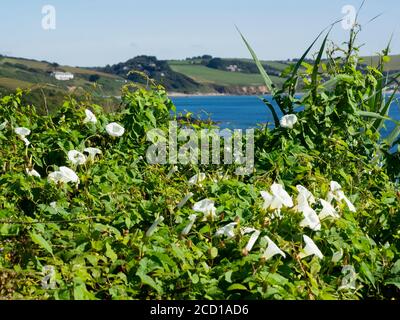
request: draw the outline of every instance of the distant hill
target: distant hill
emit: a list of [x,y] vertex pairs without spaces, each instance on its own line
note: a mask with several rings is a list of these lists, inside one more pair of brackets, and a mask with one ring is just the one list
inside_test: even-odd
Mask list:
[[[95,68],[95,70],[120,76],[126,79],[143,83],[147,80],[135,73],[127,75],[130,71],[134,70],[146,73],[151,78],[164,85],[169,92],[190,93],[229,93],[238,94],[261,93],[266,91],[264,84],[253,62],[248,59],[229,59],[215,58],[209,55],[205,55],[184,60],[159,60],[155,57],[151,56],[138,56],[127,61],[102,68]],[[284,81],[280,76],[282,70],[284,70],[289,64],[282,62],[271,62],[264,63],[265,67],[278,86]]]
[[147,76],[161,84],[169,91],[177,91],[185,93],[202,92],[208,92],[210,89],[206,86],[204,86],[193,79],[181,73],[173,71],[167,61],[159,60],[155,57],[142,55],[114,65],[108,65],[103,68],[94,68],[98,71],[119,76],[128,80],[140,83],[146,83],[146,78],[136,73],[129,73],[132,71],[138,71],[147,74]]
[[[123,78],[110,74],[87,69],[67,66],[61,66],[56,63],[19,58],[0,56],[0,92],[6,92],[13,91],[17,88],[27,89],[31,89],[28,102],[42,106],[44,102],[43,93],[45,93],[50,110],[60,103],[66,95],[72,95],[78,97],[89,91],[99,98],[106,96],[115,96],[120,95],[120,89],[125,82]],[[74,80],[64,81],[56,80],[51,74],[56,71],[73,73]],[[94,82],[96,82],[96,89],[94,89]]]

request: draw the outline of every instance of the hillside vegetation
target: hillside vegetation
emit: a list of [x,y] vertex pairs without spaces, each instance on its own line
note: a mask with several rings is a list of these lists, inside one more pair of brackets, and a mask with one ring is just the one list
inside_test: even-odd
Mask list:
[[[92,92],[95,98],[102,98],[106,96],[115,96],[120,95],[120,91],[125,82],[123,78],[114,75],[87,69],[67,66],[60,66],[55,63],[44,62],[26,59],[0,56],[0,92],[6,93],[14,90],[18,88],[25,89],[31,89],[29,95],[23,98],[28,102],[32,102],[39,106],[43,106],[46,102],[50,111],[61,104],[65,96],[72,95],[76,97],[81,97],[88,92]],[[67,81],[58,81],[50,74],[55,71],[70,72],[74,74],[74,79]]]

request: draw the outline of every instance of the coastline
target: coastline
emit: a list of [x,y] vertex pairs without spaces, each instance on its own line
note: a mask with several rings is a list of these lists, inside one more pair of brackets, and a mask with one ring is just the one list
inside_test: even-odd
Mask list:
[[190,93],[190,94],[175,92],[168,92],[167,94],[170,98],[174,98],[195,97],[232,97],[251,96],[270,95],[269,93],[263,94],[243,94],[223,93]]

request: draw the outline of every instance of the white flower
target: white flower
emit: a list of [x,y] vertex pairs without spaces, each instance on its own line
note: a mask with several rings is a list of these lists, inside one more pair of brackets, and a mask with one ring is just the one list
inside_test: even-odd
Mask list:
[[272,202],[271,207],[272,209],[277,208],[282,206],[282,205],[290,208],[293,207],[293,203],[292,199],[289,194],[285,191],[284,187],[280,184],[274,183],[271,187],[271,191],[275,199]]
[[217,230],[217,231],[215,234],[215,236],[219,237],[221,236],[225,236],[229,239],[234,237],[235,235],[234,230],[237,225],[237,222],[232,222]]
[[302,213],[303,211],[304,219],[300,222],[300,226],[303,227],[307,227],[314,231],[319,231],[321,228],[321,224],[318,216],[315,211],[309,206],[304,208],[303,207]]
[[106,126],[106,130],[109,135],[113,137],[120,137],[125,133],[125,129],[120,125],[114,122],[115,123],[111,123]]
[[310,204],[314,204],[316,202],[315,198],[311,192],[306,188],[300,185],[297,185],[296,187],[299,193],[300,196],[302,193]]
[[61,182],[68,183],[70,182],[75,183],[79,183],[79,178],[75,172],[71,169],[67,167],[60,167],[60,171],[63,176],[63,181]]
[[90,148],[85,148],[84,151],[85,152],[89,154],[88,159],[91,161],[93,161],[96,155],[101,155],[102,153],[102,151],[101,150],[97,148],[89,147]]
[[288,114],[290,115],[286,115],[281,118],[280,123],[281,127],[286,128],[292,129],[294,125],[298,120],[297,116],[293,114]]
[[26,138],[22,138],[22,142],[23,140],[24,142],[27,147],[31,144],[29,140]]
[[57,202],[55,201],[50,203],[50,207],[51,207],[55,209],[57,208]]
[[183,230],[181,234],[183,235],[187,235],[190,231],[192,229],[193,225],[197,218],[197,215],[195,214],[193,214],[189,216],[189,222],[185,228]]
[[264,203],[263,208],[266,209],[277,210],[278,217],[280,213],[280,209],[284,206],[289,207],[293,207],[293,202],[289,194],[287,193],[282,185],[275,183],[271,186],[271,189],[272,195],[269,193],[265,191],[261,191],[260,193],[264,200]]
[[189,179],[189,182],[188,180],[189,185],[194,185],[199,183],[205,180],[206,178],[206,174],[204,173],[200,173],[193,176],[193,177]]
[[344,193],[340,184],[335,181],[331,181],[330,186],[330,191],[328,194],[328,200],[329,204],[331,202],[333,198],[337,200],[335,201],[341,202],[343,199],[351,212],[356,212],[356,208],[354,206],[350,201],[344,194]]
[[47,180],[56,184],[63,182],[64,176],[61,172],[62,171],[56,171],[49,174]]
[[264,200],[263,209],[267,210],[270,206],[273,200],[273,196],[268,192],[266,191],[260,191],[260,193],[262,197]]
[[246,251],[249,252],[251,251],[258,238],[259,237],[261,232],[259,230],[255,230],[251,236],[245,248]]
[[203,213],[204,215],[204,219],[206,220],[210,215],[212,219],[213,218],[216,217],[216,209],[214,205],[214,201],[208,199],[204,199],[194,204],[193,209],[194,211]]
[[180,209],[186,204],[189,199],[193,197],[194,194],[190,192],[190,193],[187,194],[181,201],[178,205],[178,207],[177,205],[178,209]]
[[319,199],[320,202],[323,207],[320,213],[319,212],[319,217],[321,220],[326,218],[330,216],[335,218],[339,218],[339,216],[337,212],[333,206],[328,202],[322,199]]
[[312,239],[305,235],[303,235],[303,238],[306,244],[306,245],[302,251],[299,255],[300,259],[302,259],[311,255],[315,255],[320,259],[321,259],[323,258],[323,254],[321,252],[315,244]]
[[20,139],[24,141],[25,145],[28,147],[30,144],[29,140],[25,137],[28,136],[31,134],[31,130],[28,129],[24,127],[19,127],[14,129],[15,133],[19,136]]
[[25,137],[30,135],[31,132],[32,131],[24,127],[17,127],[19,128],[15,128],[15,132],[21,139],[25,138]]
[[72,150],[68,152],[68,158],[70,162],[74,165],[82,165],[86,163],[87,159],[85,155],[80,152],[75,150]]
[[262,256],[265,260],[267,260],[278,254],[282,255],[285,259],[286,257],[285,253],[281,250],[279,248],[268,236],[264,236],[263,239],[268,242],[268,246]]
[[97,119],[95,115],[88,109],[85,110],[86,117],[83,122],[84,124],[89,123],[97,124],[95,123],[97,123]]
[[163,221],[164,221],[164,217],[160,216],[162,217],[157,218],[151,226],[146,233],[146,237],[151,237],[153,234],[158,225]]
[[60,167],[60,169],[61,170],[50,173],[47,178],[49,182],[52,182],[56,184],[63,183],[68,183],[70,182],[75,183],[79,183],[79,178],[74,171],[67,167]]
[[28,175],[29,176],[38,177],[36,178],[41,178],[41,176],[35,169],[29,170],[31,169],[26,168],[26,172]]

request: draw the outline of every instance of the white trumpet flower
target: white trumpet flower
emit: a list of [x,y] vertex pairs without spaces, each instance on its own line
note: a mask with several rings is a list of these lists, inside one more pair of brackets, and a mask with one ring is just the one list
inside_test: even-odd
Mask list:
[[276,210],[280,211],[281,208],[285,206],[290,208],[293,207],[293,203],[292,199],[288,193],[287,193],[282,185],[275,183],[271,186],[271,191],[272,195],[269,193],[265,191],[261,191],[260,193],[264,200],[264,203],[263,208],[266,209]]
[[319,199],[320,202],[323,207],[320,213],[319,212],[319,217],[321,220],[326,218],[329,217],[339,218],[339,215],[333,206],[328,202],[322,199]]
[[267,243],[267,247],[262,256],[265,260],[267,260],[278,254],[279,254],[285,258],[287,258],[286,257],[285,253],[281,250],[279,248],[268,236],[264,236],[263,238]]
[[48,182],[52,182],[56,184],[63,182],[64,176],[60,171],[56,171],[51,173],[50,173],[47,178]]
[[265,191],[260,191],[260,193],[262,197],[264,200],[263,209],[267,210],[270,207],[273,200],[273,197],[269,192]]
[[261,233],[259,230],[255,230],[252,234],[245,248],[246,251],[249,252],[251,251],[254,245],[259,237]]
[[15,127],[15,132],[21,139],[25,138],[25,137],[30,135],[31,132],[32,131],[24,127],[17,127],[16,129]]
[[208,199],[204,199],[194,204],[193,209],[194,211],[203,213],[204,215],[203,221],[204,220],[205,220],[210,216],[211,216],[213,220],[216,216],[216,209],[214,205],[214,201]]
[[286,128],[292,129],[295,124],[297,123],[298,119],[296,115],[292,114],[289,114],[284,116],[280,119],[280,123],[281,127]]
[[60,169],[61,170],[50,173],[47,178],[49,182],[52,182],[56,184],[63,183],[70,183],[70,182],[78,184],[79,182],[79,178],[75,172],[69,168],[67,167],[60,167]]
[[89,147],[90,148],[85,148],[84,151],[85,152],[89,154],[88,158],[91,162],[92,161],[94,160],[96,155],[101,155],[102,153],[102,151],[101,150],[97,148]]
[[206,174],[204,173],[200,173],[198,174],[197,174],[190,178],[188,182],[190,186],[191,185],[195,185],[200,183],[206,179]]
[[14,129],[15,132],[19,137],[24,142],[27,147],[31,144],[27,138],[25,138],[31,134],[31,130],[28,129],[24,127],[19,127]]
[[87,159],[87,158],[84,154],[80,152],[75,150],[72,150],[68,152],[68,158],[71,163],[76,166],[79,165],[83,165],[86,163]]
[[188,200],[192,198],[194,194],[190,192],[191,193],[189,193],[182,199],[178,205],[177,204],[178,209],[180,209],[186,204]]
[[97,123],[97,119],[95,115],[94,116],[93,112],[88,109],[85,110],[86,117],[83,122],[84,124],[89,123],[97,124],[95,123]]
[[296,188],[298,191],[300,196],[302,193],[310,204],[314,204],[316,202],[315,198],[311,192],[306,188],[300,185],[297,185]]
[[345,201],[346,204],[351,212],[356,212],[356,208],[355,207],[346,196],[345,196],[341,186],[338,182],[334,181],[331,181],[330,185],[330,189],[331,189],[328,195],[328,200],[326,200],[330,203],[331,202],[333,198],[337,200],[335,201],[341,202],[342,200]]
[[319,218],[314,209],[313,209],[309,206],[304,208],[303,208],[302,212],[304,216],[304,219],[300,222],[300,226],[303,227],[307,227],[314,231],[318,231],[321,230],[321,224]]
[[303,235],[303,238],[306,245],[299,255],[300,259],[302,259],[309,256],[314,255],[321,259],[323,258],[323,254],[321,252],[315,244],[312,239],[305,235]]
[[271,209],[274,209],[279,208],[283,206],[289,207],[289,208],[293,207],[293,203],[292,199],[289,194],[285,191],[284,187],[280,184],[274,183],[271,187],[271,191],[274,197],[274,198],[271,204]]
[[79,183],[79,178],[75,172],[71,169],[67,167],[63,166],[64,167],[60,167],[60,171],[63,177],[62,182],[67,183],[71,182],[74,183]]
[[225,236],[229,239],[234,237],[235,235],[234,230],[237,225],[237,222],[232,222],[217,230],[217,231],[215,234],[215,236],[219,237],[221,236]]
[[120,125],[114,122],[112,123],[111,123],[106,126],[106,130],[109,135],[113,137],[120,137],[125,134],[125,129]]
[[186,227],[185,227],[181,233],[183,235],[187,235],[189,233],[193,226],[197,218],[197,215],[195,214],[193,214],[189,216],[189,222]]
[[35,169],[31,169],[31,170],[27,168],[26,167],[26,172],[28,175],[29,176],[38,177],[36,178],[41,178],[41,176]]
[[157,218],[151,226],[146,233],[146,237],[151,237],[160,223],[164,221],[164,217],[163,216],[159,216],[161,217]]

